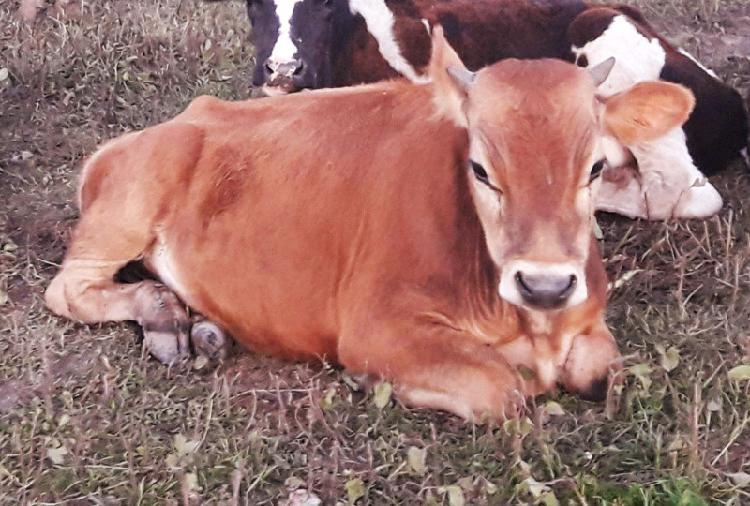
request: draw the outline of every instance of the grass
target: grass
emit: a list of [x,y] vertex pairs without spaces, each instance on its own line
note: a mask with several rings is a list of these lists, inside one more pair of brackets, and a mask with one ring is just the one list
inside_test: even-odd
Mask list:
[[[14,0],[0,3],[0,69],[9,69],[0,84],[0,504],[277,504],[296,489],[309,489],[330,504],[479,504],[686,505],[750,503],[750,382],[739,365],[750,360],[750,220],[745,200],[750,191],[750,178],[739,164],[714,180],[728,202],[720,216],[704,221],[646,224],[608,216],[601,217],[607,266],[613,284],[608,319],[627,359],[623,390],[606,404],[591,404],[560,393],[534,401],[523,419],[496,426],[469,426],[446,414],[400,408],[386,397],[356,391],[347,375],[325,364],[290,364],[250,354],[241,355],[218,367],[194,362],[169,369],[141,355],[137,332],[128,325],[82,326],[53,317],[42,307],[41,294],[63,256],[66,238],[77,214],[72,204],[78,165],[104,139],[172,117],[198,94],[245,98],[252,61],[243,2],[207,3],[196,0],[74,1],[62,12],[51,9],[30,25],[18,21]],[[674,39],[689,47],[746,95],[750,86],[750,60],[732,46],[750,38],[750,8],[736,2],[649,1],[647,12]]]

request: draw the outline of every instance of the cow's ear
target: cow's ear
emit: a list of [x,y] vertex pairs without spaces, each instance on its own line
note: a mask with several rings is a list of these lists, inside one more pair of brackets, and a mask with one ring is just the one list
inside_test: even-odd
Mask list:
[[661,137],[671,130],[685,124],[695,105],[694,95],[686,87],[666,82],[641,82],[624,92],[606,99],[605,126],[623,145],[628,146],[641,142],[651,141]]
[[467,69],[456,52],[448,43],[444,36],[442,26],[436,25],[432,32],[432,54],[429,67],[429,75],[434,87],[434,98],[440,112],[454,121],[461,126],[466,126],[467,122],[464,110],[464,103],[474,79],[474,73]]

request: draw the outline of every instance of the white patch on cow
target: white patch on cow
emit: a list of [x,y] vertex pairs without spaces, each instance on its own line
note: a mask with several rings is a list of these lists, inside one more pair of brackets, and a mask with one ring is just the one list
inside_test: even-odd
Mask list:
[[615,138],[610,135],[603,136],[601,141],[602,151],[607,161],[607,165],[611,167],[619,167],[628,163],[632,157],[632,153],[615,139]]
[[278,37],[269,59],[276,64],[281,64],[293,61],[298,48],[296,46],[292,40],[291,35],[291,19],[293,15],[295,6],[304,0],[273,0],[276,7],[276,14],[279,21]]
[[677,50],[680,52],[680,53],[688,58],[698,66],[702,70],[714,78],[714,79],[719,80],[718,75],[712,70],[700,62],[690,53],[681,48]]
[[426,28],[427,34],[431,36],[431,27],[429,23],[429,20],[425,18],[421,18],[421,20],[420,20],[425,27]]
[[525,260],[513,260],[504,263],[498,290],[500,297],[514,305],[525,307],[526,303],[519,291],[516,279],[516,275],[519,271],[526,275],[535,276],[545,275],[554,276],[576,276],[576,284],[564,307],[569,307],[577,305],[585,301],[588,297],[587,284],[587,279],[582,265],[566,263],[533,262]]
[[[635,146],[626,146],[637,159],[640,177],[626,182],[613,183],[604,181],[598,186],[596,209],[628,216],[659,220],[674,217],[690,217],[709,216],[715,214],[722,206],[721,197],[709,183],[702,186],[694,186],[696,181],[701,181],[705,178],[696,167],[688,151],[684,131],[680,128],[676,128],[662,138]],[[608,78],[597,90],[598,95],[606,97],[625,91],[640,81],[658,81],[666,61],[666,52],[657,38],[649,38],[638,32],[632,21],[625,16],[616,16],[601,36],[580,47],[573,46],[572,50],[576,56],[585,56],[590,66],[594,66],[614,55],[616,62]],[[609,152],[616,151],[610,147],[604,146]]]
[[[595,207],[597,211],[601,211],[613,213],[632,218],[646,217],[647,213],[645,204],[645,200],[642,194],[640,184],[636,177],[628,178],[621,177],[616,183],[602,177],[597,180],[596,201]],[[617,167],[612,169],[617,171],[628,169]]]
[[350,0],[349,4],[352,13],[361,15],[365,20],[369,33],[376,39],[381,54],[387,63],[395,70],[413,82],[426,82],[426,77],[418,75],[414,68],[405,58],[402,54],[395,36],[394,27],[396,18],[383,0]]
[[478,180],[469,168],[470,172],[468,176],[471,182],[472,193],[474,197],[476,206],[481,208],[482,214],[486,214],[488,216],[495,216],[499,215],[502,209],[502,205],[501,201],[502,197],[497,191],[489,187],[484,183]]
[[711,216],[719,212],[723,204],[720,194],[705,178],[695,165],[687,150],[684,131],[680,128],[675,128],[663,137],[654,141],[641,143],[629,147],[638,161],[639,177],[614,183],[603,180],[598,191],[596,209],[611,212],[635,218],[645,218],[655,220],[674,218],[695,218]]
[[553,387],[557,381],[558,375],[558,368],[552,360],[548,359],[537,359],[537,362],[535,370],[537,379],[539,383],[545,390]]
[[609,96],[623,91],[629,88],[637,82],[645,81],[658,80],[666,60],[666,52],[657,38],[650,39],[639,33],[635,25],[625,16],[616,16],[601,36],[587,43],[582,47],[572,46],[572,50],[576,57],[585,55],[589,63],[589,67],[593,67],[611,57],[615,57],[616,62],[606,81],[597,90],[600,95]]
[[[558,350],[553,350],[548,337],[539,337],[532,339],[527,336],[523,335],[499,347],[499,350],[510,364],[515,367],[523,366],[534,371],[538,382],[543,389],[550,389],[558,380],[567,360],[574,341],[574,335],[566,334],[560,338]],[[542,336],[550,333],[552,327],[549,313],[535,310],[527,310],[526,313],[532,326],[531,332],[535,335]]]

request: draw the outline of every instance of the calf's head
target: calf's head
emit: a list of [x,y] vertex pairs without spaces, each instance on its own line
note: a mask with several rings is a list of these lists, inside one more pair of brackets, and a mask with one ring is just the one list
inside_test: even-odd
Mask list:
[[247,0],[248,12],[252,28],[252,35],[256,53],[256,64],[253,76],[253,86],[262,86],[265,95],[280,95],[304,89],[330,86],[332,81],[332,59],[336,52],[338,39],[346,32],[345,27],[353,18],[346,0]]
[[645,82],[607,99],[597,98],[595,89],[606,77],[613,64],[612,60],[587,70],[559,60],[505,60],[475,73],[469,72],[442,36],[439,26],[433,34],[433,54],[430,70],[438,110],[468,131],[469,151],[466,166],[476,210],[482,224],[489,253],[500,272],[499,295],[511,304],[538,311],[562,309],[582,303],[588,296],[585,265],[590,251],[597,176],[607,164],[608,136],[614,137],[624,144],[657,138],[686,120],[695,102],[691,93],[679,85],[660,82]]

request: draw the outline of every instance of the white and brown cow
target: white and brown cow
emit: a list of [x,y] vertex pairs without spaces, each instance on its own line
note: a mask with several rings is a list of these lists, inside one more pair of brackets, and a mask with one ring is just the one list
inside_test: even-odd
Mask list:
[[429,26],[438,23],[444,27],[447,38],[470,68],[478,68],[504,58],[560,58],[578,61],[581,65],[598,63],[614,55],[617,62],[611,78],[598,91],[606,96],[642,81],[661,79],[681,84],[692,90],[698,103],[685,128],[672,131],[664,138],[644,145],[626,146],[627,156],[619,161],[627,162],[632,152],[635,158],[634,170],[613,171],[604,178],[599,209],[629,216],[656,219],[711,216],[721,210],[722,197],[704,177],[722,170],[747,147],[747,116],[740,95],[687,55],[675,49],[654,31],[637,9],[626,7],[600,9],[580,0],[315,0],[247,0],[256,51],[256,63],[253,82],[271,96],[307,88],[336,87],[403,76],[417,82],[423,79],[429,56]]
[[[620,355],[605,322],[606,275],[592,228],[595,177],[605,155],[604,136],[654,139],[685,121],[693,105],[693,95],[678,84],[645,82],[603,101],[595,97],[595,80],[603,79],[607,64],[588,71],[559,60],[506,60],[475,73],[468,71],[437,30],[428,84],[397,81],[232,103],[202,96],[171,121],[120,137],[100,148],[84,165],[79,192],[80,218],[61,269],[46,292],[46,303],[53,312],[78,321],[136,320],[143,326],[146,347],[166,363],[188,350],[189,321],[183,302],[224,328],[242,345],[291,358],[327,357],[354,373],[393,380],[401,399],[410,405],[448,410],[469,419],[509,416],[524,397],[548,390],[558,383],[585,396],[602,397],[609,367]],[[123,265],[138,258],[161,280],[118,285],[112,278]],[[294,145],[285,141],[292,130],[298,138]],[[198,349],[213,346],[199,338]]]
[[[665,217],[686,215],[680,208],[690,207],[687,216],[709,216],[719,211],[723,201],[713,186],[705,180],[704,174],[710,175],[720,171],[746,148],[748,135],[747,118],[741,97],[736,91],[720,82],[713,72],[703,67],[688,53],[676,49],[660,37],[636,9],[628,7],[597,7],[584,11],[569,25],[568,36],[579,65],[594,65],[613,57],[618,61],[605,83],[599,86],[598,93],[605,97],[618,93],[639,81],[659,79],[680,83],[688,87],[696,97],[696,108],[684,128],[676,128],[655,142],[626,144],[637,162],[636,177],[622,178],[614,184],[601,185],[600,209],[635,217]],[[684,196],[688,198],[665,198],[665,195]]]

